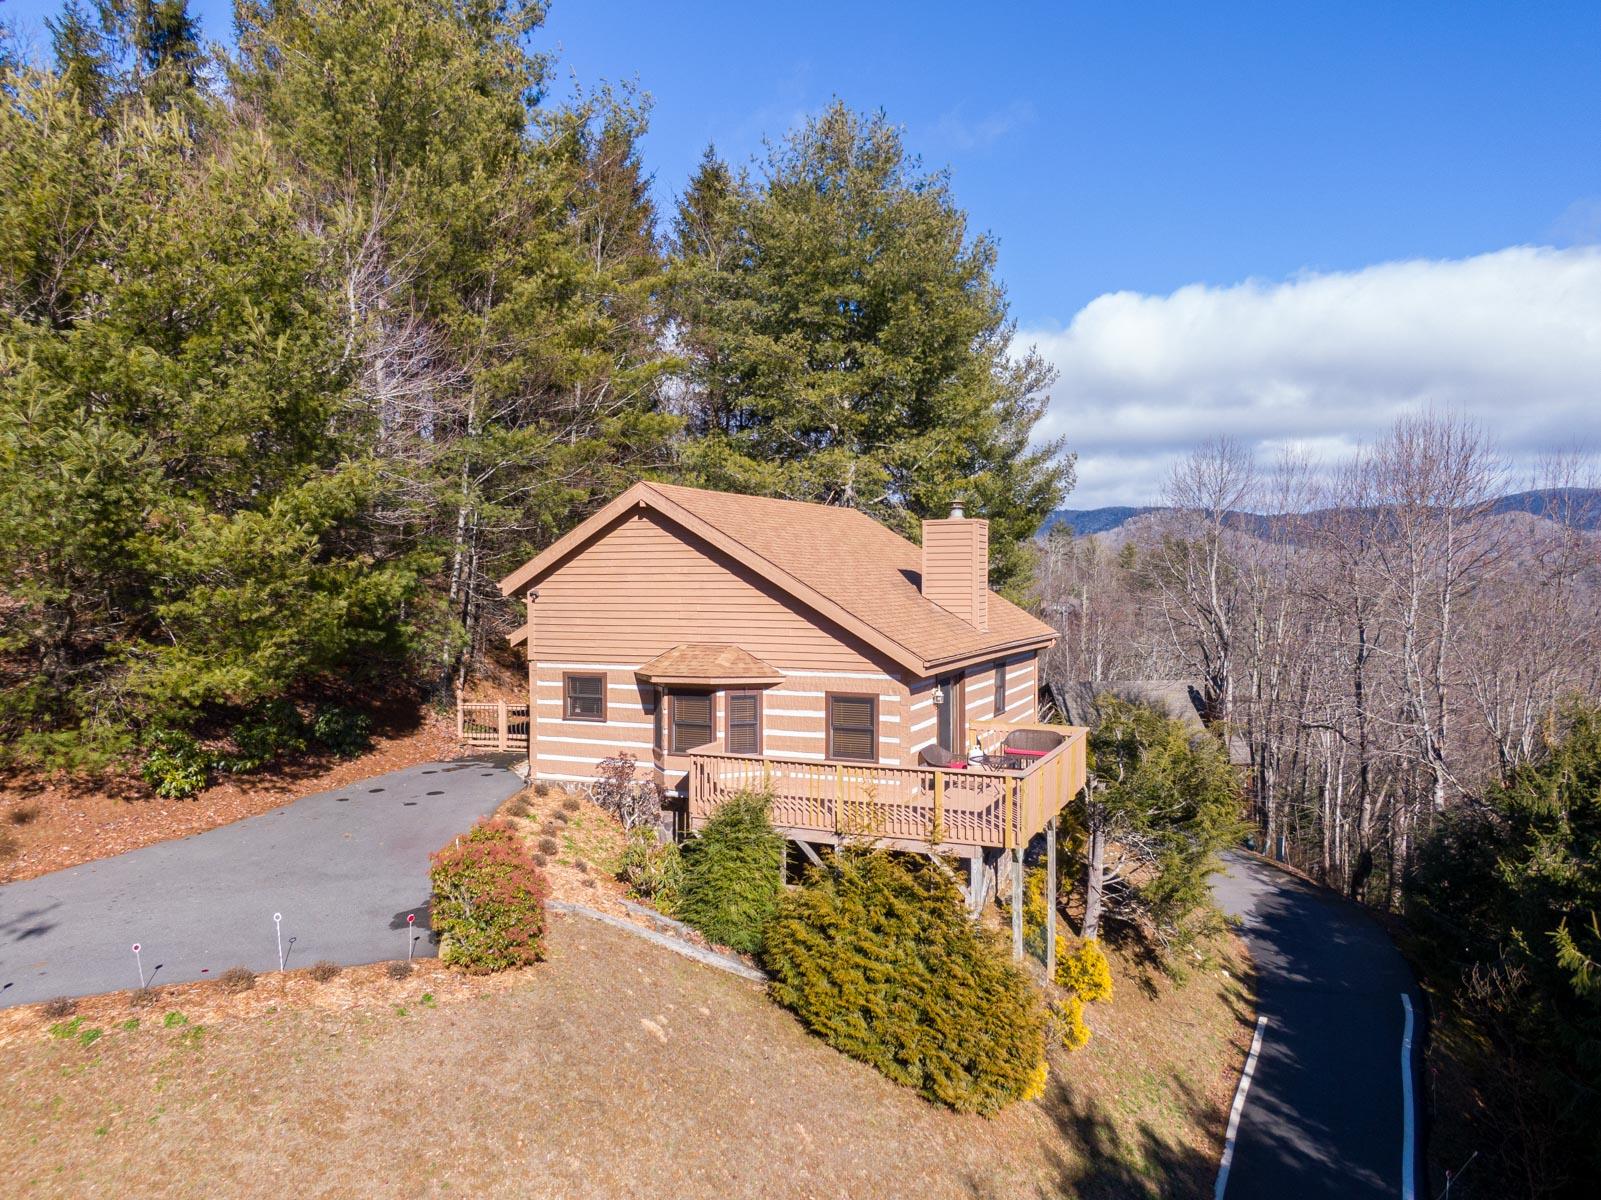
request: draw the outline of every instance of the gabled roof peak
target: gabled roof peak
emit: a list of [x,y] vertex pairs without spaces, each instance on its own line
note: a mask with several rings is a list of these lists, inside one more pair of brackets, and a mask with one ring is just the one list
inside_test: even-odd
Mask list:
[[644,481],[631,487],[502,582],[501,591],[508,596],[523,591],[630,510],[641,505],[704,540],[916,674],[925,675],[1004,652],[1043,647],[1056,639],[1055,630],[992,592],[988,594],[988,628],[981,631],[929,600],[921,591],[922,554],[919,547],[859,510],[786,499],[753,496]]

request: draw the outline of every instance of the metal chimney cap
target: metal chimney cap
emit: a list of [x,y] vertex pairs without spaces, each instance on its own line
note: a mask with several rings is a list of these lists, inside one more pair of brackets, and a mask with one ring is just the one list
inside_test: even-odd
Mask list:
[[959,499],[955,499],[952,503],[950,511],[950,519],[963,519],[965,515],[963,502]]

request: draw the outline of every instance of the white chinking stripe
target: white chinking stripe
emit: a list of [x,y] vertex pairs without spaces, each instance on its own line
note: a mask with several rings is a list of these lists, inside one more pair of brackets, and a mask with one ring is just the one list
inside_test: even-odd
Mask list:
[[900,677],[896,675],[871,672],[797,670],[778,668],[779,674],[788,677],[829,679],[837,678],[871,680],[884,682],[899,683]]
[[642,664],[636,663],[623,664],[613,663],[573,662],[558,662],[542,660],[537,660],[536,668],[548,668],[560,670],[588,670],[621,671],[632,672],[637,671]]
[[595,730],[607,728],[654,729],[653,722],[637,722],[613,720],[609,719],[603,722],[588,720],[570,720],[562,718],[543,718],[541,724],[541,728],[552,725],[570,726],[574,728]]
[[[608,683],[609,690],[638,694],[641,686],[631,683]],[[537,681],[540,687],[560,691],[563,681],[559,678],[541,678]]]
[[622,749],[637,749],[648,750],[652,748],[650,742],[601,739],[561,736],[548,736],[541,733],[538,739],[541,745],[548,742],[581,745],[591,745]]

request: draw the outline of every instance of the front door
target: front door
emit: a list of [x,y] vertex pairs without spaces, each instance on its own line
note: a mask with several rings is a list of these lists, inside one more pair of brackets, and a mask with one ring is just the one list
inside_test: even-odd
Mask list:
[[940,747],[953,754],[960,755],[965,754],[965,690],[963,676],[957,675],[939,679],[936,684],[943,694],[943,702],[937,705],[937,740]]

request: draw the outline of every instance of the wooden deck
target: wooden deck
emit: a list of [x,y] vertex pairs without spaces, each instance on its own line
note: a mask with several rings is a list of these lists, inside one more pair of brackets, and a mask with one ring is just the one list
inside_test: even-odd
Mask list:
[[713,747],[690,754],[688,813],[690,828],[700,828],[723,799],[742,791],[763,791],[773,796],[772,820],[777,829],[796,840],[829,844],[854,837],[898,849],[928,850],[969,856],[981,849],[1019,850],[1078,794],[1086,780],[1085,728],[973,719],[969,727],[987,754],[997,753],[1014,730],[1043,730],[1063,736],[1063,742],[1023,770],[948,769],[840,763],[769,756],[732,755]]

